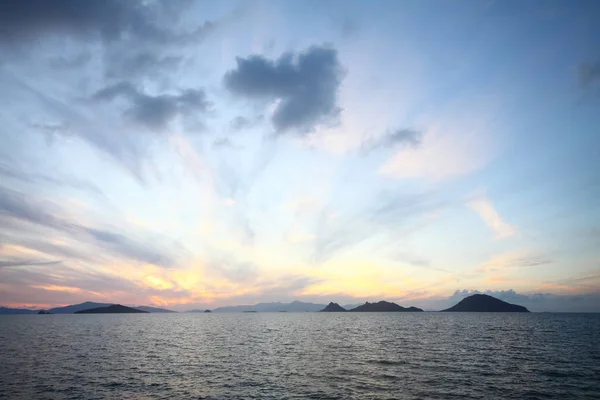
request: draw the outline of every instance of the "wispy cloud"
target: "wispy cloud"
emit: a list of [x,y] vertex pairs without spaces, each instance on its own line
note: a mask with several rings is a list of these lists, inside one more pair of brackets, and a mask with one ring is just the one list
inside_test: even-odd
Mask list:
[[384,135],[376,137],[370,137],[361,143],[361,151],[366,154],[379,149],[385,149],[390,150],[397,146],[401,146],[416,147],[420,145],[422,140],[422,132],[412,129],[402,128],[404,129],[398,129],[386,132]]
[[483,221],[494,233],[497,238],[504,238],[516,235],[519,232],[517,227],[506,222],[495,208],[490,200],[483,196],[480,196],[471,200],[467,203],[470,208],[478,214]]

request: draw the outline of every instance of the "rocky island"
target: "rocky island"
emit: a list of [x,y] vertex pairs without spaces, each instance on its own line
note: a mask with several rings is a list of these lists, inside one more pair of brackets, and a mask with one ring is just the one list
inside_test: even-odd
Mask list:
[[491,296],[483,294],[475,294],[465,298],[452,307],[441,311],[444,312],[530,312],[527,308],[522,306],[508,303]]
[[143,311],[135,308],[125,306],[118,304],[108,306],[76,311],[75,314],[97,314],[130,313],[148,313],[147,311]]
[[323,309],[319,311],[322,312],[346,312],[347,310],[340,306],[338,303],[331,302]]
[[371,303],[367,302],[364,304],[353,309],[349,310],[349,312],[423,312],[421,308],[411,307],[406,308],[392,302],[380,301],[376,303]]

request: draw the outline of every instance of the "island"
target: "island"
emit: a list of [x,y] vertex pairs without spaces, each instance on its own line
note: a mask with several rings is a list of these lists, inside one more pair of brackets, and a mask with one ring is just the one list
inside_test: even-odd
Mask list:
[[46,310],[41,310],[37,313],[40,315],[51,315],[52,313]]
[[114,314],[119,313],[117,314],[124,313],[148,313],[147,311],[143,311],[135,308],[125,306],[118,304],[108,306],[82,310],[74,312],[77,314]]
[[208,309],[207,309],[203,312],[206,313],[212,313],[212,311]]
[[380,301],[376,303],[371,303],[367,302],[364,304],[353,309],[349,310],[349,312],[423,312],[421,308],[411,307],[406,308],[392,302]]
[[483,294],[475,294],[465,298],[452,307],[441,311],[444,312],[530,312],[527,308],[523,306],[512,304],[506,302],[491,296]]
[[322,312],[346,312],[347,310],[340,306],[338,303],[331,302],[323,309],[319,311]]

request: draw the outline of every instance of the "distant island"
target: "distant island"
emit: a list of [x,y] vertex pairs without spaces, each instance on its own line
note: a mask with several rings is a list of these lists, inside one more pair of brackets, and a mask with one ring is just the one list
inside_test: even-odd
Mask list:
[[[322,304],[294,301],[290,303],[275,302],[250,305],[227,306],[210,309],[204,307],[186,311],[190,313],[213,313],[242,312],[251,313],[262,312],[287,312],[291,313],[304,312],[423,312],[421,308],[413,307],[406,308],[392,302],[382,301],[371,303],[341,305],[335,302]],[[152,306],[125,306],[113,303],[84,302],[77,304],[45,309],[20,309],[14,308],[0,307],[0,315],[15,314],[62,314],[119,313],[176,313],[176,311]],[[530,312],[527,308],[519,305],[511,304],[485,294],[475,294],[465,298],[455,305],[442,311],[447,312]]]
[[406,308],[392,302],[380,301],[376,303],[371,303],[367,302],[364,304],[353,309],[349,310],[349,312],[423,312],[421,308],[411,307]]
[[162,308],[146,306],[138,306],[132,308],[150,313],[178,313],[175,311],[171,310]]
[[322,312],[346,312],[347,310],[339,305],[338,303],[331,302],[323,309],[319,311]]
[[[72,314],[80,311],[115,305],[115,303],[99,303],[86,301],[82,303],[41,310],[21,309],[17,309],[2,307],[0,307],[0,315],[13,314]],[[130,306],[131,308],[150,313],[175,313],[177,312],[163,308],[148,306]]]
[[488,295],[482,294],[474,294],[462,300],[453,307],[441,311],[444,312],[530,312],[527,308],[522,306],[508,303]]
[[118,304],[114,304],[116,305],[112,305],[105,307],[101,307],[83,310],[75,312],[75,314],[112,314],[133,313],[148,313],[147,311],[143,311],[135,308],[125,306]]

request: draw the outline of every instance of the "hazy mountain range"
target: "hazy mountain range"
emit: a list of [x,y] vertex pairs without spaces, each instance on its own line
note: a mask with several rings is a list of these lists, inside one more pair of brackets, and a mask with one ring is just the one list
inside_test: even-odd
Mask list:
[[[242,312],[246,311],[265,312],[318,312],[327,306],[323,304],[305,302],[294,301],[290,303],[275,302],[267,303],[262,303],[251,305],[241,305],[221,307],[210,310],[213,312]],[[79,304],[69,305],[61,307],[57,307],[45,310],[52,314],[72,314],[84,310],[114,305],[115,303],[84,302]],[[37,314],[41,309],[12,308],[0,307],[0,315],[21,314]],[[151,313],[174,313],[177,311],[151,306],[132,306],[133,308]],[[347,309],[353,309],[361,304],[349,304],[342,306]],[[187,312],[204,312],[207,308],[195,309],[184,311]]]
[[[114,303],[107,303],[86,302],[78,304],[52,308],[44,310],[51,314],[72,314],[80,311],[103,307],[106,307],[114,305]],[[21,314],[38,314],[41,309],[34,309],[36,310],[21,308],[14,308],[0,307],[0,315]],[[142,311],[152,313],[175,313],[176,311],[161,308],[146,306],[136,306],[132,308]]]
[[[296,301],[289,303],[274,302],[268,303],[260,303],[253,305],[244,305],[219,307],[209,311],[218,313],[237,312],[315,312],[324,311],[333,312],[346,311],[363,312],[422,311],[422,309],[414,307],[405,308],[395,303],[384,301],[380,301],[376,303],[352,304],[340,306],[336,303],[329,303],[329,305]],[[467,297],[454,306],[442,311],[471,312],[528,312],[527,308],[509,303],[485,294],[474,294]],[[86,302],[78,304],[53,308],[43,311],[50,314],[69,314],[78,313],[87,310],[117,306],[113,303],[105,303]],[[0,307],[0,314],[36,314],[42,310],[22,309]],[[147,306],[135,306],[130,308],[148,313],[175,313],[175,311],[157,307]],[[204,312],[208,309],[194,309],[186,312]],[[129,308],[124,306],[118,305],[123,308]]]

